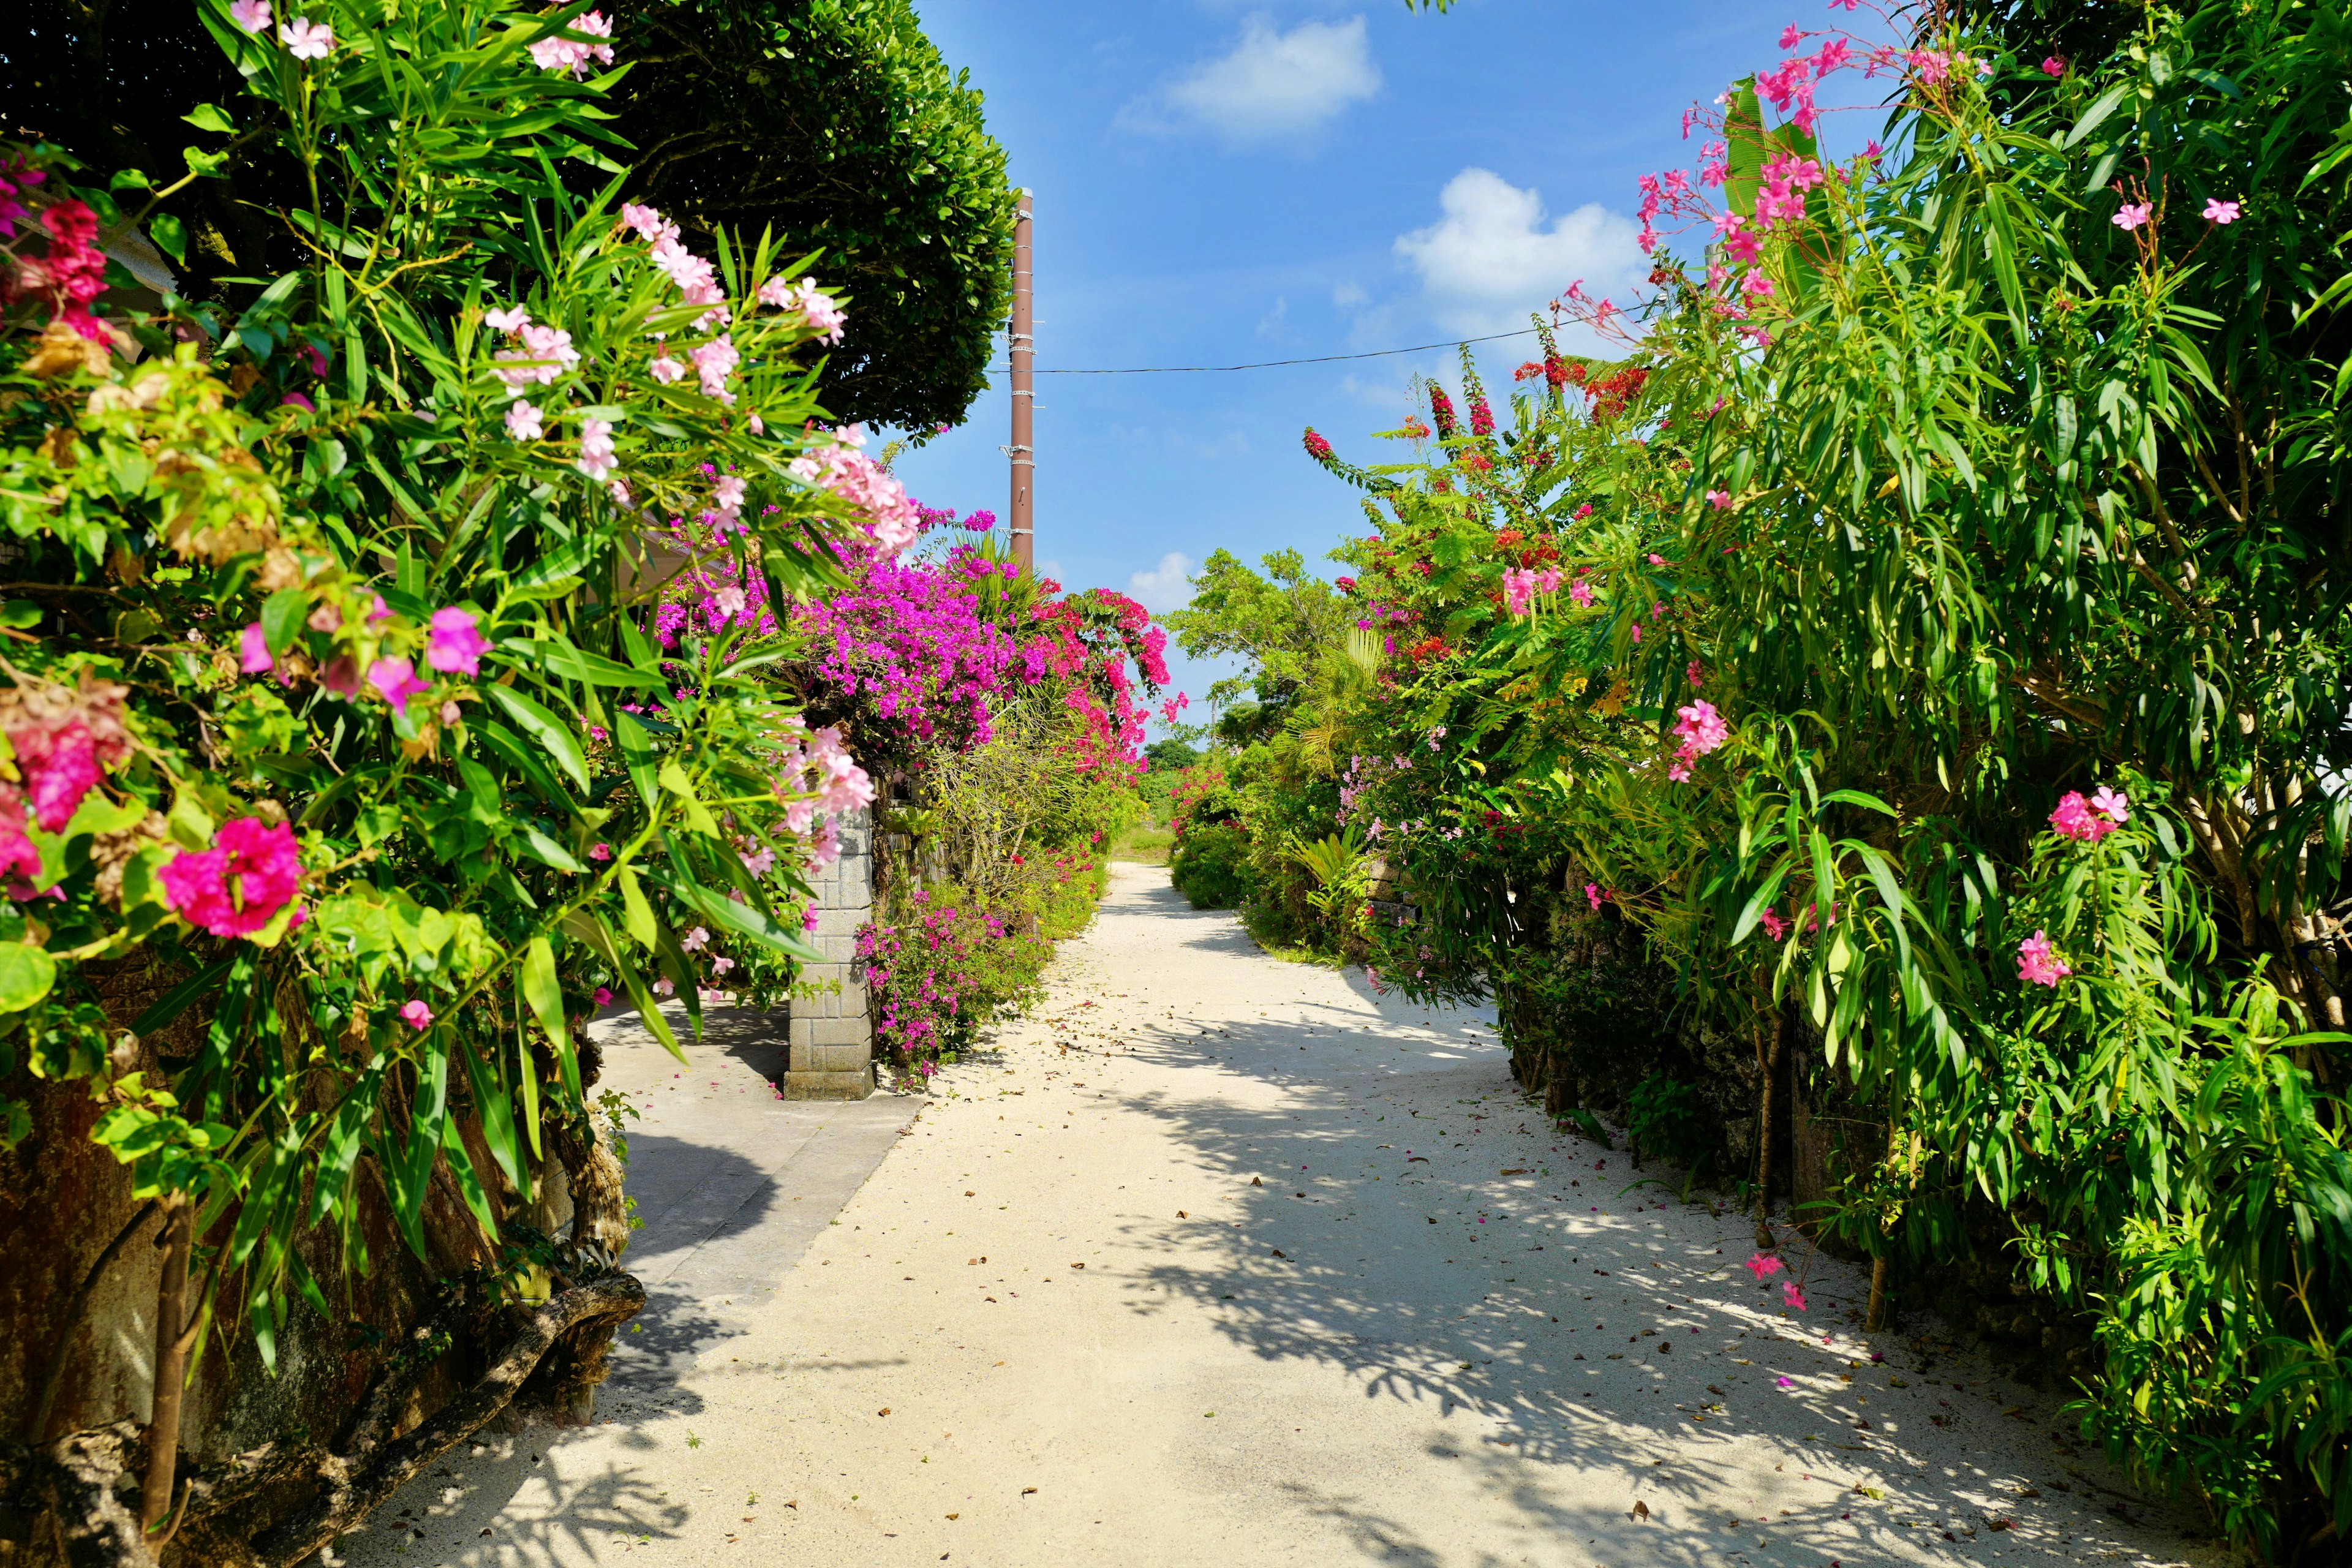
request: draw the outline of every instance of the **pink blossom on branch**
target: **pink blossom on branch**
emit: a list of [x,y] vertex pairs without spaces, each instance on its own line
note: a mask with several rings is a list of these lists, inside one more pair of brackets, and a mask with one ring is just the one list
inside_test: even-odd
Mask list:
[[474,613],[455,605],[436,610],[430,618],[426,661],[434,670],[471,676],[478,673],[480,657],[490,646],[478,631],[478,619]]

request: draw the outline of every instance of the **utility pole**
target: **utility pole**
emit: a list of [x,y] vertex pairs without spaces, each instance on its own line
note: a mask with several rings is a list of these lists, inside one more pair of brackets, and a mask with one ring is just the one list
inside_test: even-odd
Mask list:
[[1013,562],[1024,575],[1034,569],[1034,353],[1032,280],[1032,193],[1024,189],[1018,194],[1014,236],[1013,312],[1009,335],[1009,353],[1012,380],[1011,443],[1008,451],[1011,465],[1010,541]]

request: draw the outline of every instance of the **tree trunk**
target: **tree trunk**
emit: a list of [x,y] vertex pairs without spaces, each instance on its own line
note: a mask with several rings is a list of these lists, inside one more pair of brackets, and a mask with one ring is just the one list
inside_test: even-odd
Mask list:
[[1787,1027],[1787,1005],[1777,1005],[1771,1044],[1765,1064],[1761,1099],[1756,1218],[1756,1240],[1759,1247],[1768,1249],[1776,1245],[1769,1222],[1775,1089],[1783,1055]]
[[1885,1314],[1889,1267],[1889,1259],[1884,1255],[1874,1258],[1865,1322],[1865,1331],[1875,1332],[1885,1328]]
[[142,1531],[152,1534],[171,1509],[175,1479],[183,1398],[186,1381],[185,1301],[194,1214],[183,1196],[167,1198],[165,1226],[161,1238],[164,1258],[157,1301],[154,1346],[152,1397],[145,1478],[142,1484],[140,1520]]

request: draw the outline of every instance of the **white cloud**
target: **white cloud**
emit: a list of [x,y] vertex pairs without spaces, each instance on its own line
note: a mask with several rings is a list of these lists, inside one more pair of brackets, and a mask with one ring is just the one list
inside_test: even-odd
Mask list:
[[1381,86],[1381,75],[1369,50],[1363,16],[1339,23],[1304,22],[1286,34],[1263,15],[1246,19],[1239,41],[1228,54],[1202,63],[1156,92],[1129,104],[1118,118],[1123,127],[1149,132],[1205,127],[1234,146],[1297,135],[1318,129],[1353,103],[1371,97]]
[[1333,307],[1344,310],[1360,307],[1370,302],[1370,296],[1363,287],[1354,281],[1345,281],[1333,288],[1331,297]]
[[1131,573],[1127,589],[1129,595],[1157,615],[1176,609],[1190,602],[1193,590],[1188,580],[1193,563],[1181,552],[1171,552],[1163,555],[1155,569]]
[[1517,188],[1488,170],[1468,167],[1449,181],[1441,194],[1442,220],[1398,237],[1393,248],[1417,270],[1437,319],[1449,330],[1473,333],[1508,331],[1580,279],[1591,295],[1615,294],[1622,303],[1646,268],[1636,244],[1637,226],[1631,218],[1591,203],[1549,223],[1538,191]]

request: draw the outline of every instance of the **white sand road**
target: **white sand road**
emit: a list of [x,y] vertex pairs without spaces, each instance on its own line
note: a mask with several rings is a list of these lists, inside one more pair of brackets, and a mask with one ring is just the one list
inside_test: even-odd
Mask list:
[[1096,925],[1056,957],[1047,1003],[982,1058],[942,1071],[933,1096],[814,1110],[773,1100],[755,1050],[710,1045],[685,1076],[630,1023],[606,1024],[609,1079],[647,1107],[630,1183],[657,1194],[631,1258],[655,1293],[642,1331],[625,1334],[593,1426],[500,1436],[453,1454],[338,1548],[352,1564],[730,1563],[889,1564],[1582,1565],[2222,1563],[2182,1514],[2137,1497],[2037,1398],[1967,1355],[1923,1357],[1906,1337],[1859,1333],[1860,1275],[1791,1241],[1810,1310],[1794,1313],[1747,1270],[1752,1225],[1642,1179],[1622,1154],[1556,1130],[1515,1095],[1487,1014],[1428,1010],[1370,995],[1361,979],[1262,954],[1227,915],[1191,911],[1156,869],[1122,866]]

